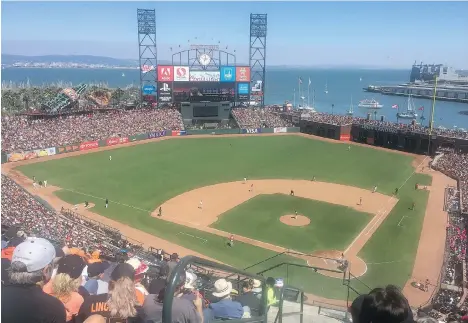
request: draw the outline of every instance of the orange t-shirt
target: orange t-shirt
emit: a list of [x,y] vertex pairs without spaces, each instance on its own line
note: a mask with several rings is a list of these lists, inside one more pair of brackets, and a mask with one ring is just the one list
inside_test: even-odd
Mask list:
[[[72,292],[69,298],[66,302],[63,302],[63,300],[61,300],[65,308],[66,312],[66,320],[67,322],[72,320],[73,316],[78,314],[80,308],[84,301],[83,297],[78,293],[76,292]],[[44,285],[43,290],[46,293],[57,298],[53,293],[52,287],[52,283],[50,280],[48,283]]]

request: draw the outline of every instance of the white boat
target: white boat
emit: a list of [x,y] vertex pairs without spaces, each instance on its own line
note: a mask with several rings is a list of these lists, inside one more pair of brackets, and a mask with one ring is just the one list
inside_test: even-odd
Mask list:
[[352,101],[352,96],[351,99],[351,103],[349,108],[346,114],[350,116],[354,114],[354,109]]
[[362,81],[362,77],[360,77],[360,81]]
[[358,105],[358,107],[372,109],[379,109],[383,107],[384,106],[374,99],[365,99],[361,101],[360,101]]
[[407,110],[404,112],[397,112],[397,118],[404,119],[416,119],[418,115],[415,113],[414,104],[412,100],[412,96],[410,94],[408,97]]
[[122,77],[125,77],[125,75],[126,74],[122,73]]
[[327,83],[326,81],[324,93],[327,94],[328,94],[328,88]]

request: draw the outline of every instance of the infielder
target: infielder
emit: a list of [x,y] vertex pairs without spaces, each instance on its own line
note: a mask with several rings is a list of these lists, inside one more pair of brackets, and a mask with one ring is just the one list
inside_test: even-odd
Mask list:
[[201,209],[203,208],[203,202],[204,201],[200,200],[198,208]]
[[253,185],[252,183],[249,189],[249,192],[253,192]]
[[299,212],[295,211],[295,215],[291,217],[294,219],[297,219],[298,213]]
[[244,177],[244,182],[242,183],[246,184],[247,182],[247,178]]
[[377,190],[377,186],[374,186],[372,194],[373,192],[374,194]]
[[47,186],[47,180],[44,180],[43,182],[45,189]]

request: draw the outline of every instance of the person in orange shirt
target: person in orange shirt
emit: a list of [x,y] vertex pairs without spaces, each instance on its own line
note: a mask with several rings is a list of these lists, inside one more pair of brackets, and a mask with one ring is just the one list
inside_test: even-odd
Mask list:
[[77,292],[82,280],[82,276],[81,275],[86,264],[82,257],[76,255],[67,255],[59,260],[58,265],[57,273],[48,283],[44,285],[43,290],[46,293],[59,299],[64,305],[66,312],[66,318],[67,322],[71,322],[78,313],[80,308],[84,301],[83,297]]
[[91,255],[91,256],[88,260],[88,264],[100,262],[102,262],[100,258],[99,259],[100,255],[100,251],[99,250],[95,250]]
[[4,258],[9,260],[10,261],[11,261],[15,248],[25,240],[21,237],[13,237],[8,243],[7,248],[1,250],[1,258]]

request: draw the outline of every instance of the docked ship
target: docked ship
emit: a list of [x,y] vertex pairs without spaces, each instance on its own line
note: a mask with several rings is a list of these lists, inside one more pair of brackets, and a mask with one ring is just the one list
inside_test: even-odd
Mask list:
[[379,109],[383,107],[384,106],[374,99],[364,99],[359,102],[358,107],[362,108],[373,109]]
[[[414,98],[418,98],[433,99],[435,90],[435,100],[459,102],[464,103],[468,103],[468,77],[459,74],[454,68],[439,64],[434,64],[430,65],[421,63],[417,64],[415,63],[412,68],[409,82],[398,85],[377,86],[371,85],[362,89],[366,92],[379,93],[386,95],[408,96],[410,95]],[[434,82],[437,77],[437,84]]]
[[415,111],[414,104],[411,95],[409,95],[408,98],[407,107],[406,111],[402,112],[397,112],[397,118],[402,119],[408,119],[412,120],[417,118],[418,115],[417,114]]

